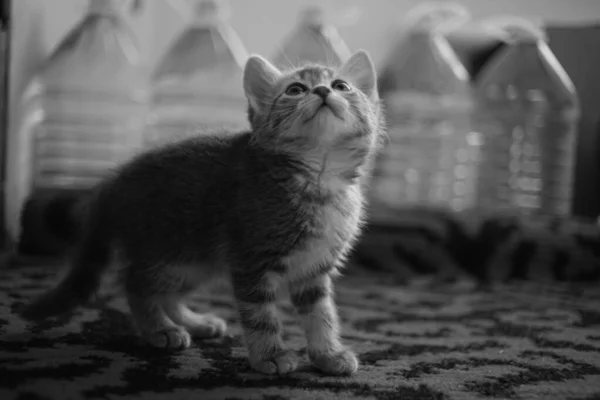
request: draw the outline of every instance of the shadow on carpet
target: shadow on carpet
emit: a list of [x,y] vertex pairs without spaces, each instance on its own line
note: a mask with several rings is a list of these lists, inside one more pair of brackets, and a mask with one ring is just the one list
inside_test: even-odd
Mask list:
[[[483,290],[464,284],[449,284],[397,286],[391,283],[388,276],[351,270],[337,284],[337,299],[344,324],[344,340],[359,353],[361,368],[355,376],[348,378],[324,377],[305,364],[299,372],[283,378],[269,378],[251,371],[246,360],[246,352],[240,340],[240,330],[229,296],[225,293],[197,295],[197,309],[210,309],[229,320],[230,336],[222,339],[195,343],[191,349],[173,354],[148,349],[138,342],[134,334],[123,298],[107,289],[89,306],[64,319],[56,319],[34,324],[23,321],[16,315],[24,304],[56,282],[56,269],[47,267],[18,267],[0,270],[0,399],[45,399],[60,400],[84,398],[157,400],[162,399],[240,400],[337,399],[554,399],[569,400],[600,399],[600,289],[566,284],[539,285],[532,283],[505,285]],[[288,304],[284,302],[282,309],[286,341],[304,357],[304,340]]]

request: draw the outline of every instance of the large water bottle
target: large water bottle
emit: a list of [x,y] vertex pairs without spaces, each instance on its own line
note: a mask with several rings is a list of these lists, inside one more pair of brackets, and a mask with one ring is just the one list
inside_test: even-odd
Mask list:
[[5,229],[5,208],[4,210],[6,191],[5,183],[6,161],[6,150],[8,131],[8,110],[9,88],[9,68],[10,64],[9,49],[9,45],[11,37],[11,14],[10,1],[4,1],[0,3],[0,159],[3,161],[0,164],[0,250],[4,249],[5,243],[7,239]]
[[226,19],[226,3],[222,0],[189,0],[192,9],[192,22],[175,40],[158,64],[151,78],[153,87],[152,110],[149,116],[145,139],[145,146],[152,146],[197,134],[223,129],[234,130],[247,128],[247,101],[244,94],[242,81],[243,67],[248,56],[243,44]]
[[304,64],[315,63],[333,66],[339,65],[348,59],[351,55],[348,47],[333,24],[328,22],[324,8],[317,5],[306,6],[299,16],[299,22],[295,28],[284,41],[273,57],[274,64],[280,68],[287,69]]
[[386,210],[419,204],[445,206],[460,210],[472,207],[476,199],[475,186],[476,165],[481,137],[471,131],[469,118],[472,107],[469,74],[446,39],[446,33],[468,20],[469,14],[464,8],[451,4],[433,4],[418,7],[409,14],[406,33],[389,58],[383,69],[380,79],[380,91],[387,115],[388,129],[388,139],[375,164],[373,177],[370,183],[371,213],[374,220],[385,217]]
[[143,125],[147,108],[147,81],[144,76],[136,41],[124,15],[124,7],[131,3],[123,0],[90,0],[88,9],[84,17],[62,40],[27,87],[22,97],[20,129],[16,137],[19,156],[18,164],[13,170],[19,173],[9,176],[7,211],[11,233],[16,237],[19,231],[19,212],[25,200],[33,191],[70,188],[79,189],[92,187],[112,168],[126,159],[141,147]]
[[576,137],[576,132],[579,115],[579,101],[572,82],[546,43],[544,32],[527,21],[513,18],[489,20],[488,23],[503,29],[508,33],[512,40],[494,55],[484,68],[475,84],[477,98],[474,122],[474,129],[483,134],[483,142],[479,186],[479,202],[483,208],[514,208],[525,214],[563,215],[570,213],[572,203]]

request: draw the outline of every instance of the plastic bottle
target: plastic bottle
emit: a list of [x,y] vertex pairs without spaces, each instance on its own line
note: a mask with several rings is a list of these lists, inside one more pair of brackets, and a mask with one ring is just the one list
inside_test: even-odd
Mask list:
[[572,82],[547,45],[544,33],[529,22],[515,18],[498,18],[486,22],[505,30],[511,38],[511,42],[493,55],[480,74],[475,84],[477,99],[473,125],[474,129],[482,133],[483,139],[479,186],[479,203],[485,208],[513,208],[524,214],[566,215],[571,212],[579,102]]
[[152,76],[153,97],[152,102],[152,111],[149,115],[148,128],[146,132],[145,145],[151,146],[201,133],[224,129],[234,130],[247,128],[247,102],[243,90],[243,67],[248,56],[246,50],[232,27],[227,23],[224,2],[215,0],[190,0],[193,10],[193,18],[191,24],[182,32],[159,62]]
[[311,63],[316,63],[334,66],[339,65],[345,61],[351,56],[350,51],[334,26],[326,22],[325,12],[322,7],[316,5],[312,5],[307,7],[300,13],[298,25],[289,35],[273,57],[274,64],[280,68],[285,69]]
[[123,0],[90,0],[86,15],[62,40],[27,86],[22,98],[20,129],[16,136],[19,158],[15,170],[19,172],[9,177],[7,209],[11,234],[18,236],[20,210],[26,198],[36,190],[89,188],[105,176],[110,169],[129,157],[141,147],[143,126],[147,109],[148,92],[136,40],[123,14],[123,6],[130,4]]
[[6,178],[6,151],[8,122],[9,76],[9,72],[10,60],[9,53],[11,34],[11,1],[4,1],[0,3],[0,159],[3,161],[0,166],[0,250],[3,250],[7,239],[5,229],[5,200],[6,190],[5,186]]
[[445,35],[448,42],[468,72],[472,83],[478,79],[479,75],[489,60],[510,41],[509,35],[502,29],[480,21],[471,20],[466,22],[455,29],[448,31]]
[[445,34],[466,21],[470,16],[464,8],[451,4],[434,4],[418,7],[409,14],[407,32],[391,54],[380,75],[380,91],[387,115],[388,131],[388,140],[375,163],[374,173],[370,185],[372,219],[385,218],[386,210],[402,208],[417,204],[450,207],[456,211],[472,207],[475,200],[476,168],[480,139],[478,135],[471,132],[469,119],[472,107],[472,99],[469,74],[446,39]]

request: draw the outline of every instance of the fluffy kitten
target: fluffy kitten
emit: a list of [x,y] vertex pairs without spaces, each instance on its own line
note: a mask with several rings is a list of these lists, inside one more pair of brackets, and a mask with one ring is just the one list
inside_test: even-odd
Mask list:
[[356,355],[341,343],[338,316],[334,302],[332,278],[342,265],[360,231],[364,202],[360,182],[376,149],[382,126],[374,66],[366,52],[359,51],[337,70],[314,64],[284,73],[259,56],[250,57],[244,71],[244,89],[249,102],[249,118],[253,132],[196,137],[141,154],[100,185],[91,203],[82,238],[73,256],[71,271],[57,288],[41,297],[23,313],[31,320],[67,312],[87,300],[95,292],[110,261],[111,248],[115,248],[122,264],[122,281],[131,312],[141,336],[154,346],[168,348],[188,348],[192,337],[210,337],[223,334],[227,324],[217,316],[194,313],[185,302],[191,292],[211,279],[226,274],[231,280],[252,368],[265,374],[290,373],[298,366],[295,353],[284,348],[275,302],[278,288],[285,284],[305,330],[311,363],[323,372],[335,375],[351,374],[359,368]]

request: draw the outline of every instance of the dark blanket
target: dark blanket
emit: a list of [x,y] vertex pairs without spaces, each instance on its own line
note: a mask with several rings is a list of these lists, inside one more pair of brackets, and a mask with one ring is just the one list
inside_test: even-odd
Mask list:
[[[579,285],[522,283],[482,289],[466,283],[402,286],[392,283],[389,277],[350,268],[337,285],[337,298],[344,324],[344,338],[359,354],[362,364],[358,374],[348,378],[325,377],[305,366],[299,372],[287,377],[268,378],[251,371],[246,360],[246,352],[240,341],[240,330],[227,293],[198,295],[197,306],[202,309],[209,307],[229,320],[231,337],[196,343],[191,349],[173,354],[147,349],[135,339],[123,298],[107,287],[93,303],[68,318],[29,325],[16,315],[26,302],[56,281],[56,270],[47,266],[29,267],[17,266],[0,270],[0,399],[47,399],[60,400],[86,398],[119,399],[236,399],[278,400],[291,399],[504,399],[600,399],[600,289]],[[304,341],[289,307],[284,302],[282,309],[287,341],[302,354]]]

